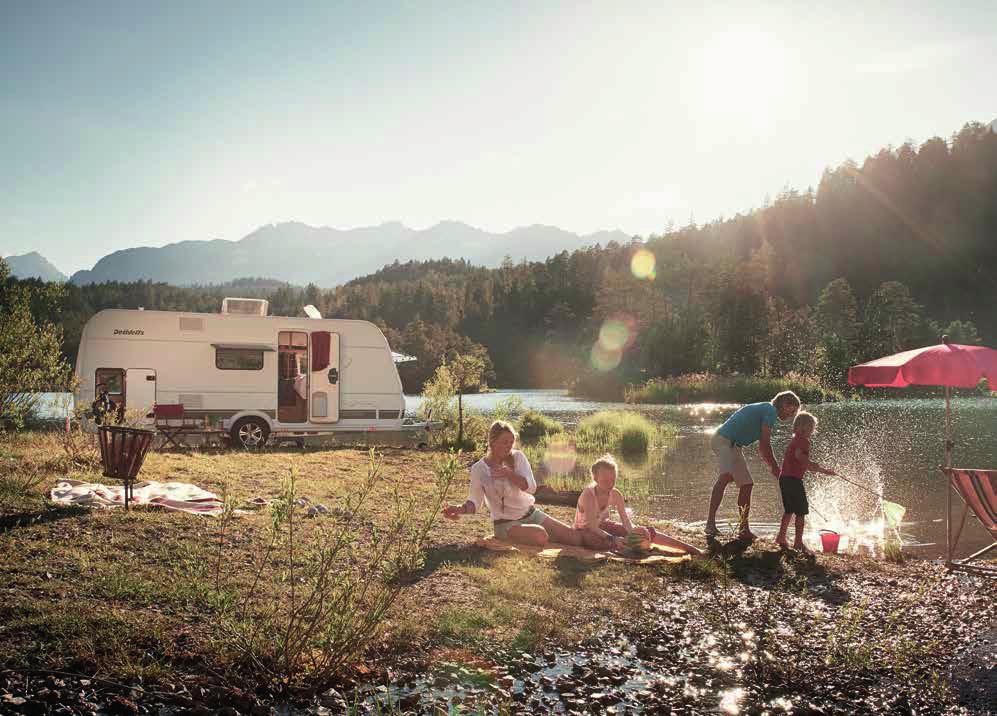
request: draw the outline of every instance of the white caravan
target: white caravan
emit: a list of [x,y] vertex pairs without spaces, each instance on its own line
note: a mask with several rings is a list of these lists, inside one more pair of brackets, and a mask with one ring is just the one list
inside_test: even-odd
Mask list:
[[402,388],[393,355],[384,336],[374,324],[365,321],[267,316],[267,300],[226,298],[220,314],[115,309],[100,311],[87,322],[82,334],[76,366],[79,385],[76,404],[89,405],[95,399],[95,385],[105,383],[114,402],[132,414],[139,409],[151,423],[153,404],[183,404],[185,418],[201,419],[205,426],[224,429],[235,443],[249,448],[263,445],[270,437],[302,439],[306,436],[350,432],[415,431],[426,426],[403,423],[405,406]]

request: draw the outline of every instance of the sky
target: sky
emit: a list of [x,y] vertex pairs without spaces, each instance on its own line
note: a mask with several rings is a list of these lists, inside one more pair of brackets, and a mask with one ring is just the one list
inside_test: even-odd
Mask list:
[[0,256],[39,251],[67,275],[118,249],[217,238],[236,241],[263,224],[291,221],[344,228],[400,221],[417,229],[454,219],[496,232],[532,224],[549,224],[580,233],[616,228],[640,236],[750,210],[785,188],[815,188],[824,169],[907,141],[949,136],[969,121],[991,122],[997,113],[997,2],[926,3],[604,2],[294,2],[102,2],[0,2]]

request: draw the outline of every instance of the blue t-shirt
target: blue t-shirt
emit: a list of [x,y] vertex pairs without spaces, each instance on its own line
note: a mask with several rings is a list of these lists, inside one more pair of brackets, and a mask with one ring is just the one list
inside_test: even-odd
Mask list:
[[743,447],[752,444],[760,439],[762,423],[773,428],[778,417],[776,407],[770,402],[762,402],[745,405],[738,410],[717,430],[718,434]]

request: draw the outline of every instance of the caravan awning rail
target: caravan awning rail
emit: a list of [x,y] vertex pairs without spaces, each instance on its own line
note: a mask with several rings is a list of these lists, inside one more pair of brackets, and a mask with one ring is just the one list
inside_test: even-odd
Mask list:
[[266,352],[274,352],[275,348],[271,345],[254,343],[212,343],[211,345],[218,349],[256,350]]

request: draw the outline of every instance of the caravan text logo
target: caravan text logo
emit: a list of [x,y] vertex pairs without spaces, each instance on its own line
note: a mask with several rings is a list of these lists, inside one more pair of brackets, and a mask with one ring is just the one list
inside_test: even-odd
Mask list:
[[114,329],[113,334],[116,335],[139,336],[144,336],[144,330],[138,329]]

